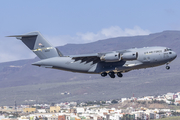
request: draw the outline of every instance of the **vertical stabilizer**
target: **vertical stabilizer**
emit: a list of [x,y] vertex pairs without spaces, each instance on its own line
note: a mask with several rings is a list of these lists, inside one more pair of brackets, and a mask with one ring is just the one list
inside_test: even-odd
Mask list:
[[46,41],[40,33],[41,32],[30,32],[32,33],[28,33],[23,35],[19,35],[7,36],[10,37],[17,37],[15,38],[19,39],[31,50],[41,59],[45,59],[55,57],[62,57],[63,55],[58,49],[54,47],[47,41]]

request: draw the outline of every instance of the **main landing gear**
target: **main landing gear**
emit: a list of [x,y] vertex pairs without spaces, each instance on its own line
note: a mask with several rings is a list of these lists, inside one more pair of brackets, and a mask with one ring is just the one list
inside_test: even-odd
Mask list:
[[[105,72],[101,73],[102,78],[103,77],[107,76],[107,73],[111,78],[115,78],[115,73],[112,71],[108,73]],[[123,74],[121,72],[117,72],[117,76],[119,77],[123,77]]]
[[119,77],[123,77],[123,74],[120,72],[118,72],[117,75]]
[[110,72],[108,73],[111,78],[115,78],[115,73],[114,72]]
[[103,77],[107,76],[107,74],[108,73],[104,72],[102,73],[101,74],[102,78]]

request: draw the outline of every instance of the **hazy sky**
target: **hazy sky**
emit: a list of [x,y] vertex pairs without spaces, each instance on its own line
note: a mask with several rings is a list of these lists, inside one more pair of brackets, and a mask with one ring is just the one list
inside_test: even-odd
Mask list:
[[51,43],[56,46],[64,45],[68,43],[87,43],[101,39],[122,36],[147,35],[151,33],[160,32],[167,30],[180,30],[180,1],[176,0],[109,0],[76,0],[72,1],[68,0],[1,0],[0,3],[0,62],[12,61],[22,59],[34,58],[35,56],[22,42],[17,40],[14,38],[10,38],[4,37],[10,35],[22,34],[33,31],[40,31],[44,36]]

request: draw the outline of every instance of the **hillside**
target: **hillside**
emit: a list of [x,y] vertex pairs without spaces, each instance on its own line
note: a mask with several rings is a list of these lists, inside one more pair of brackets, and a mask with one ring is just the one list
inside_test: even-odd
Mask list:
[[111,104],[113,105],[108,106],[108,108],[114,108],[119,109],[117,108],[122,109],[126,109],[130,107],[133,107],[135,109],[140,109],[144,110],[149,109],[164,109],[179,110],[180,108],[180,106],[170,105],[169,105],[166,103],[157,103],[156,101],[156,103],[148,101],[144,102],[143,100],[143,102],[137,101],[126,101],[126,102],[115,104]]
[[180,120],[180,116],[174,116],[172,117],[162,118],[158,120]]
[[[135,96],[151,95],[155,95],[162,94],[169,92],[175,92],[180,91],[180,84],[179,80],[180,76],[179,72],[180,68],[180,60],[178,56],[170,65],[171,67],[170,71],[165,69],[165,65],[160,67],[138,70],[132,71],[124,74],[124,78],[118,78],[112,79],[108,77],[103,78],[99,75],[85,74],[75,73],[57,70],[47,69],[37,67],[30,64],[39,60],[38,58],[25,60],[16,61],[4,63],[0,63],[0,105],[11,104],[16,100],[18,104],[25,103],[23,101],[32,99],[41,102],[52,103],[50,102],[72,101],[85,101],[99,100],[104,99],[104,100],[113,99],[124,97],[129,97],[135,94]],[[126,49],[134,47],[159,46],[165,46],[173,49],[178,55],[180,52],[179,46],[180,44],[180,31],[164,31],[164,32],[152,34],[146,36],[124,37],[120,37],[97,41],[92,43],[82,44],[68,44],[57,48],[65,55],[78,54],[94,53],[99,52],[105,52],[113,50],[117,50]],[[64,91],[70,92],[70,95],[61,95]]]

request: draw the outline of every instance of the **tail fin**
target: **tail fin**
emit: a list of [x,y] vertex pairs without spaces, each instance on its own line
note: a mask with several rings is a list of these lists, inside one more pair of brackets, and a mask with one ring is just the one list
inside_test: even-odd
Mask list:
[[17,37],[15,38],[19,39],[31,50],[41,59],[45,59],[53,57],[62,57],[63,55],[58,49],[52,46],[49,42],[44,39],[42,35],[38,32],[30,32],[32,33],[28,33],[23,35],[19,35],[7,36],[8,37]]

